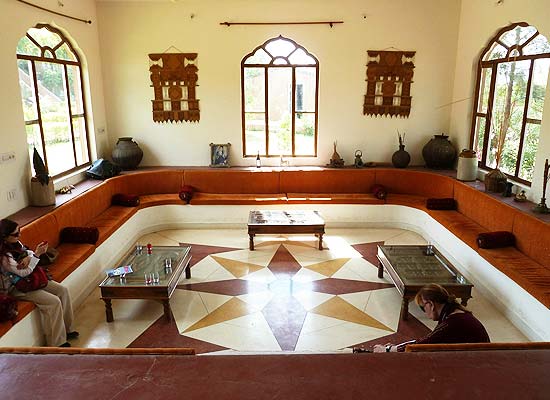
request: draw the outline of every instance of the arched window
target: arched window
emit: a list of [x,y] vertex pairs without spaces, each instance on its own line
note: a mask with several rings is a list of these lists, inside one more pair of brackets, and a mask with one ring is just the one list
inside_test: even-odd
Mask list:
[[86,115],[86,108],[84,103],[81,61],[70,42],[59,30],[49,25],[41,24],[28,30],[26,36],[19,41],[17,48],[17,58],[19,78],[29,151],[31,161],[34,146],[38,151],[53,177],[64,175],[90,163],[90,148]]
[[244,156],[255,156],[259,154],[265,156],[316,156],[317,148],[317,121],[319,66],[318,60],[305,49],[290,39],[280,36],[269,40],[244,57],[241,63],[243,151]]
[[530,185],[533,177],[534,160],[537,151],[550,62],[550,42],[533,27],[524,22],[513,24],[499,31],[484,50],[479,60],[477,81],[471,132],[471,145],[477,152],[480,167],[490,169],[498,168],[514,180]]

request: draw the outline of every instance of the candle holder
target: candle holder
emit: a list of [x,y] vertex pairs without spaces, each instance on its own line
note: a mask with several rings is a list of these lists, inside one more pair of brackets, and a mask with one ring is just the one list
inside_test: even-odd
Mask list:
[[550,179],[550,171],[549,160],[547,159],[546,158],[543,179],[543,184],[542,197],[539,203],[533,209],[533,211],[539,213],[546,214],[550,213],[550,210],[546,204],[546,192],[547,184]]

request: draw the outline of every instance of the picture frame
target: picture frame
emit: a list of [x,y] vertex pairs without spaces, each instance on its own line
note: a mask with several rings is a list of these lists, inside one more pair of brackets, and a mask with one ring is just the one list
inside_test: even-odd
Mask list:
[[231,143],[219,144],[210,143],[210,167],[214,167],[218,168],[223,167],[230,167],[230,161],[229,163],[230,153],[230,149]]

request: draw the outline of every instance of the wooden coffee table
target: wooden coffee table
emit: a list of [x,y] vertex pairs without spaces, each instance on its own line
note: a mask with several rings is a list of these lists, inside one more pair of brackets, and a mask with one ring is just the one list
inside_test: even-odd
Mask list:
[[[164,307],[164,314],[167,320],[171,320],[171,310],[169,301],[184,270],[188,280],[191,276],[190,269],[190,246],[153,246],[151,254],[147,254],[145,246],[140,253],[134,246],[116,266],[131,265],[134,272],[122,278],[117,276],[113,277],[106,277],[99,286],[101,291],[101,298],[105,302],[107,323],[114,321],[111,300],[115,299],[150,299],[162,302]],[[158,282],[146,282],[145,274],[158,274]],[[167,259],[171,260],[171,267],[166,267],[164,263]]]
[[250,250],[254,250],[254,236],[258,234],[315,234],[319,239],[318,249],[323,251],[322,240],[325,230],[325,223],[317,211],[290,211],[268,210],[250,211],[248,223],[249,245]]
[[403,245],[396,245],[392,246],[378,246],[377,257],[379,261],[378,272],[378,277],[382,278],[385,269],[403,298],[402,302],[401,315],[403,320],[408,320],[408,303],[424,285],[433,283],[441,285],[451,293],[462,300],[461,304],[465,306],[470,298],[473,285],[466,280],[456,269],[434,246],[430,247],[431,251],[427,252],[429,246]]

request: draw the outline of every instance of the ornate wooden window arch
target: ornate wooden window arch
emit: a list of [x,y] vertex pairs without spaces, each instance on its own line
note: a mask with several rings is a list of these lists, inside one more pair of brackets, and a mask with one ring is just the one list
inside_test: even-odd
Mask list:
[[513,180],[530,185],[532,180],[534,159],[537,148],[550,60],[550,43],[537,29],[525,22],[519,22],[500,29],[483,50],[478,61],[477,76],[471,126],[470,146],[477,151],[479,166],[486,169],[493,169],[497,166]]
[[47,24],[38,24],[34,27],[29,29],[24,37],[19,41],[17,48],[17,59],[23,107],[30,158],[32,160],[33,147],[36,147],[53,177],[60,177],[91,164],[91,153],[84,90],[82,64],[78,53],[71,42],[61,30]]
[[244,158],[258,155],[270,157],[287,156],[317,156],[319,63],[318,59],[295,41],[280,35],[266,41],[244,57],[241,62],[242,137]]

